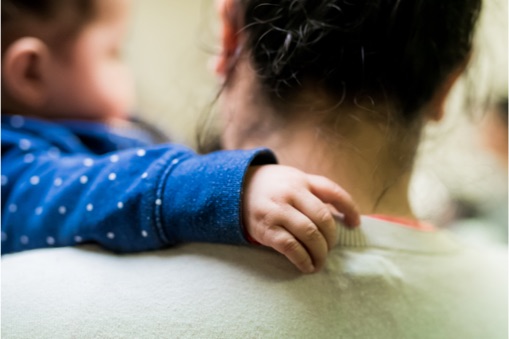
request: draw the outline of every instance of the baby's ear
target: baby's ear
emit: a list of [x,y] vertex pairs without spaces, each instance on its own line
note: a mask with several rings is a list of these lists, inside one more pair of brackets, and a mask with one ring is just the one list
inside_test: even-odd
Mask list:
[[36,109],[40,108],[47,102],[48,92],[46,84],[45,85],[50,53],[46,44],[39,39],[31,37],[24,37],[11,44],[4,53],[2,60],[2,81],[3,91],[7,94],[14,100],[25,106]]

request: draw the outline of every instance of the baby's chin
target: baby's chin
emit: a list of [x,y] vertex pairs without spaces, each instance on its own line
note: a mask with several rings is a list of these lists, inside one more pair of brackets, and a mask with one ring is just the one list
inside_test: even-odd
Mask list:
[[93,112],[77,112],[72,118],[80,120],[94,121],[101,122],[109,124],[116,124],[129,119],[133,110],[134,109],[123,107],[109,107],[104,109]]
[[52,115],[50,114],[40,117],[50,120],[72,120],[103,123],[110,125],[117,125],[130,119],[129,110],[115,112],[114,111],[92,112],[82,112],[76,111],[65,114],[56,114]]

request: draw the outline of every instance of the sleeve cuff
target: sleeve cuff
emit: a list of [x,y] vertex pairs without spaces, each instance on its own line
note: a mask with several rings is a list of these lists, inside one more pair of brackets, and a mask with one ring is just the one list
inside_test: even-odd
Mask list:
[[206,242],[236,244],[249,244],[242,226],[242,196],[245,176],[248,167],[277,163],[276,156],[268,149],[261,148],[247,151],[221,151],[202,156],[192,157],[173,165],[166,178],[166,182],[162,191],[162,229],[167,239],[173,239],[177,242]]

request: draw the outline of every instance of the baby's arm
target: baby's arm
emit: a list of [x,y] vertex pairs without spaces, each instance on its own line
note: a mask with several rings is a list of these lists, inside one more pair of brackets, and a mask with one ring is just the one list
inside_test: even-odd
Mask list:
[[344,215],[345,222],[351,226],[357,226],[360,222],[358,210],[348,193],[331,181],[321,176],[309,175],[291,167],[270,165],[250,168],[246,180],[246,188],[244,198],[244,220],[246,231],[253,240],[263,245],[271,247],[284,255],[298,268],[305,273],[310,273],[321,269],[324,264],[328,251],[337,243],[337,227],[328,203],[335,207],[337,211]]
[[134,252],[164,248],[180,242],[198,241],[232,243],[246,243],[241,225],[241,196],[243,179],[250,164],[263,164],[276,162],[271,153],[265,150],[220,152],[205,156],[197,155],[187,148],[176,145],[166,145],[122,151],[99,156],[91,153],[69,154],[65,148],[58,148],[43,139],[14,131],[2,129],[2,254],[36,248],[59,246],[70,246],[88,242],[97,243],[107,249],[119,252]]

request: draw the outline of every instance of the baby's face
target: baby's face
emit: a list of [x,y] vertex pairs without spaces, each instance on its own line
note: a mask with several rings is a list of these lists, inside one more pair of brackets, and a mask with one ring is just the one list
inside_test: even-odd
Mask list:
[[101,120],[106,120],[125,117],[134,106],[134,84],[129,71],[121,58],[122,43],[126,34],[130,4],[128,0],[96,0],[96,17],[84,27],[70,47],[65,56],[55,57],[52,63],[54,74],[58,74],[50,83],[52,93],[48,107],[51,113],[61,118],[71,118]]

